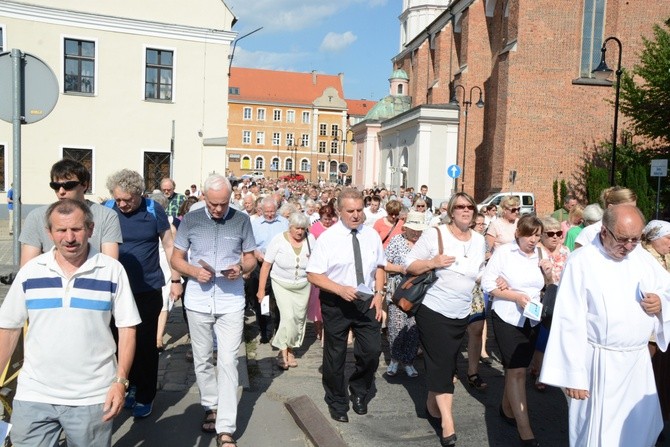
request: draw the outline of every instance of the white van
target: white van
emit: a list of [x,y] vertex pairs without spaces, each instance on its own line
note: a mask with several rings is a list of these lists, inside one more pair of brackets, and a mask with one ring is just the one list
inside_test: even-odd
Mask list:
[[494,204],[498,206],[503,197],[511,195],[519,198],[521,209],[520,213],[523,214],[535,213],[536,211],[534,194],[530,192],[498,192],[490,195],[479,204],[478,205],[479,212],[484,212],[487,205]]

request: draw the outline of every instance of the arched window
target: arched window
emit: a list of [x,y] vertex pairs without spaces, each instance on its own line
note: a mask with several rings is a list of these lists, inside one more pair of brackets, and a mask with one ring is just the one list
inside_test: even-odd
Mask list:
[[273,171],[277,171],[279,170],[280,160],[278,157],[273,157],[271,163],[270,170]]
[[261,156],[257,156],[255,160],[255,169],[258,170],[264,170],[264,158]]
[[286,157],[284,164],[285,168],[283,168],[287,171],[293,171],[293,159],[289,157],[287,159]]
[[304,158],[302,158],[300,164],[300,170],[303,172],[307,172],[311,169],[310,168],[308,159]]
[[397,87],[397,93],[398,95],[402,95],[403,93],[403,84],[398,84]]
[[247,155],[246,155],[242,157],[241,164],[241,169],[245,170],[249,170],[252,169],[251,158]]

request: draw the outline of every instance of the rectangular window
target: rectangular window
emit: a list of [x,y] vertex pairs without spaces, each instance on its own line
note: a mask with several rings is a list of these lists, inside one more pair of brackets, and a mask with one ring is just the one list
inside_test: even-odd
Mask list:
[[286,142],[287,146],[293,146],[294,144],[294,134],[292,133],[287,133],[286,136]]
[[156,189],[160,189],[160,182],[163,178],[170,177],[170,170],[171,158],[170,153],[160,152],[144,152],[144,166],[143,170],[145,182],[145,191],[152,191]]
[[324,173],[325,171],[325,161],[318,161],[317,171],[320,173]]
[[310,122],[310,113],[306,111],[303,111],[302,114],[302,123],[305,124],[309,124]]
[[91,179],[90,183],[86,192],[88,194],[92,194],[93,174],[94,174],[93,167],[93,160],[92,162],[93,150],[91,149],[69,148],[63,148],[63,154],[62,159],[68,159],[73,160],[79,162],[84,165],[91,174]]
[[583,30],[582,35],[581,61],[580,66],[580,77],[589,78],[594,77],[591,71],[598,66],[601,58],[601,49],[603,41],[605,14],[605,6],[606,0],[584,0]]
[[78,40],[74,39],[65,39],[64,44],[64,92],[71,92],[93,94],[95,86],[95,43],[91,41]]
[[302,146],[305,147],[309,147],[309,134],[302,134],[301,143]]
[[318,146],[318,152],[321,153],[326,153],[326,142],[324,141],[319,141]]
[[295,123],[295,111],[293,110],[288,110],[286,113],[286,122],[289,123]]
[[274,132],[273,134],[272,141],[272,145],[275,146],[279,146],[281,143],[281,134],[278,132]]
[[324,123],[320,124],[319,125],[319,135],[322,136],[327,136],[327,124],[322,124]]
[[262,131],[257,131],[256,134],[256,144],[259,145],[264,145],[265,143],[265,133]]
[[273,121],[278,122],[282,120],[282,110],[278,109],[274,109],[273,112]]
[[331,142],[331,146],[330,153],[333,154],[337,154],[338,152],[338,141],[333,141]]
[[243,132],[242,143],[245,144],[251,144],[251,131],[245,130]]
[[333,124],[331,127],[331,136],[334,137],[338,137],[339,130],[339,126],[337,124]]
[[146,49],[146,56],[145,93],[145,99],[150,99],[167,101],[171,101],[173,96],[173,51],[153,49]]
[[229,95],[234,95],[232,96],[239,95],[240,93],[240,91],[238,87],[229,87]]
[[243,112],[243,120],[251,120],[252,118],[252,108],[250,107],[244,107]]
[[266,110],[263,108],[259,108],[257,111],[257,120],[260,121],[265,121],[266,117]]
[[4,30],[1,26],[0,28],[0,52],[3,52],[4,50]]

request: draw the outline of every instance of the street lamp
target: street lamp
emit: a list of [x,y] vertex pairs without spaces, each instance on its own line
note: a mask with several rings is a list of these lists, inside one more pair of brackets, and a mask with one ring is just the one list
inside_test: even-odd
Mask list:
[[[481,88],[477,86],[472,87],[469,92],[469,100],[465,101],[466,88],[459,84],[454,87],[453,95],[450,101],[450,104],[459,106],[459,102],[457,98],[457,90],[460,86],[462,90],[462,100],[461,102],[465,107],[464,113],[465,117],[464,129],[463,148],[463,158],[462,171],[461,192],[463,192],[465,180],[465,173],[467,142],[468,111],[472,104],[473,92],[476,88],[479,93],[479,98],[475,105],[479,108],[483,108],[485,104],[483,100],[483,93]],[[457,190],[458,180],[457,177],[454,182],[454,190]],[[455,160],[458,164],[458,155]]]
[[[333,137],[333,141],[341,141],[341,163],[344,163],[346,148],[346,142],[347,144],[346,135],[348,132],[352,132],[352,138],[351,142],[354,143],[355,141],[353,137],[353,132],[348,128],[345,132],[343,129],[337,128]],[[342,173],[342,179],[341,181],[343,186],[345,183],[346,173]],[[341,137],[342,138],[338,138],[338,132]]]
[[601,60],[599,66],[591,72],[596,76],[597,79],[606,80],[611,76],[612,70],[606,65],[606,45],[611,39],[617,43],[619,51],[618,56],[618,63],[616,73],[615,103],[614,112],[614,117],[612,147],[611,169],[610,176],[610,185],[615,186],[615,175],[616,153],[617,139],[618,119],[620,88],[620,83],[622,72],[622,43],[618,38],[611,36],[604,40],[601,50]]
[[287,146],[287,151],[291,151],[292,159],[292,172],[290,173],[294,178],[297,173],[296,170],[296,163],[298,147],[295,143],[294,141],[290,141]]

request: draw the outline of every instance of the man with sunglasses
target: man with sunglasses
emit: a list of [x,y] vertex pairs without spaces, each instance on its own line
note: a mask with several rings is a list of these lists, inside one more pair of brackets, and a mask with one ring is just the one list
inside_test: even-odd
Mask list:
[[[93,214],[94,224],[93,233],[89,241],[92,248],[115,259],[118,259],[118,245],[123,242],[118,218],[115,212],[99,204],[86,199],[85,194],[90,185],[91,178],[90,173],[84,165],[77,161],[69,159],[62,159],[52,166],[50,174],[51,181],[49,185],[54,191],[58,200],[71,199],[86,203]],[[48,204],[34,210],[28,214],[19,238],[21,245],[21,253],[20,266],[43,253],[48,251],[53,247],[53,243],[48,234],[46,227],[45,218]]]
[[670,276],[648,252],[637,248],[645,225],[642,213],[634,205],[624,204],[608,208],[604,213],[601,230],[590,244],[574,252],[569,258],[562,276],[555,303],[550,333],[540,377],[540,382],[564,388],[569,399],[569,433],[571,446],[652,446],[664,427],[648,347],[649,335],[655,333],[657,346],[665,352],[670,338],[670,319],[668,315],[670,292]]

